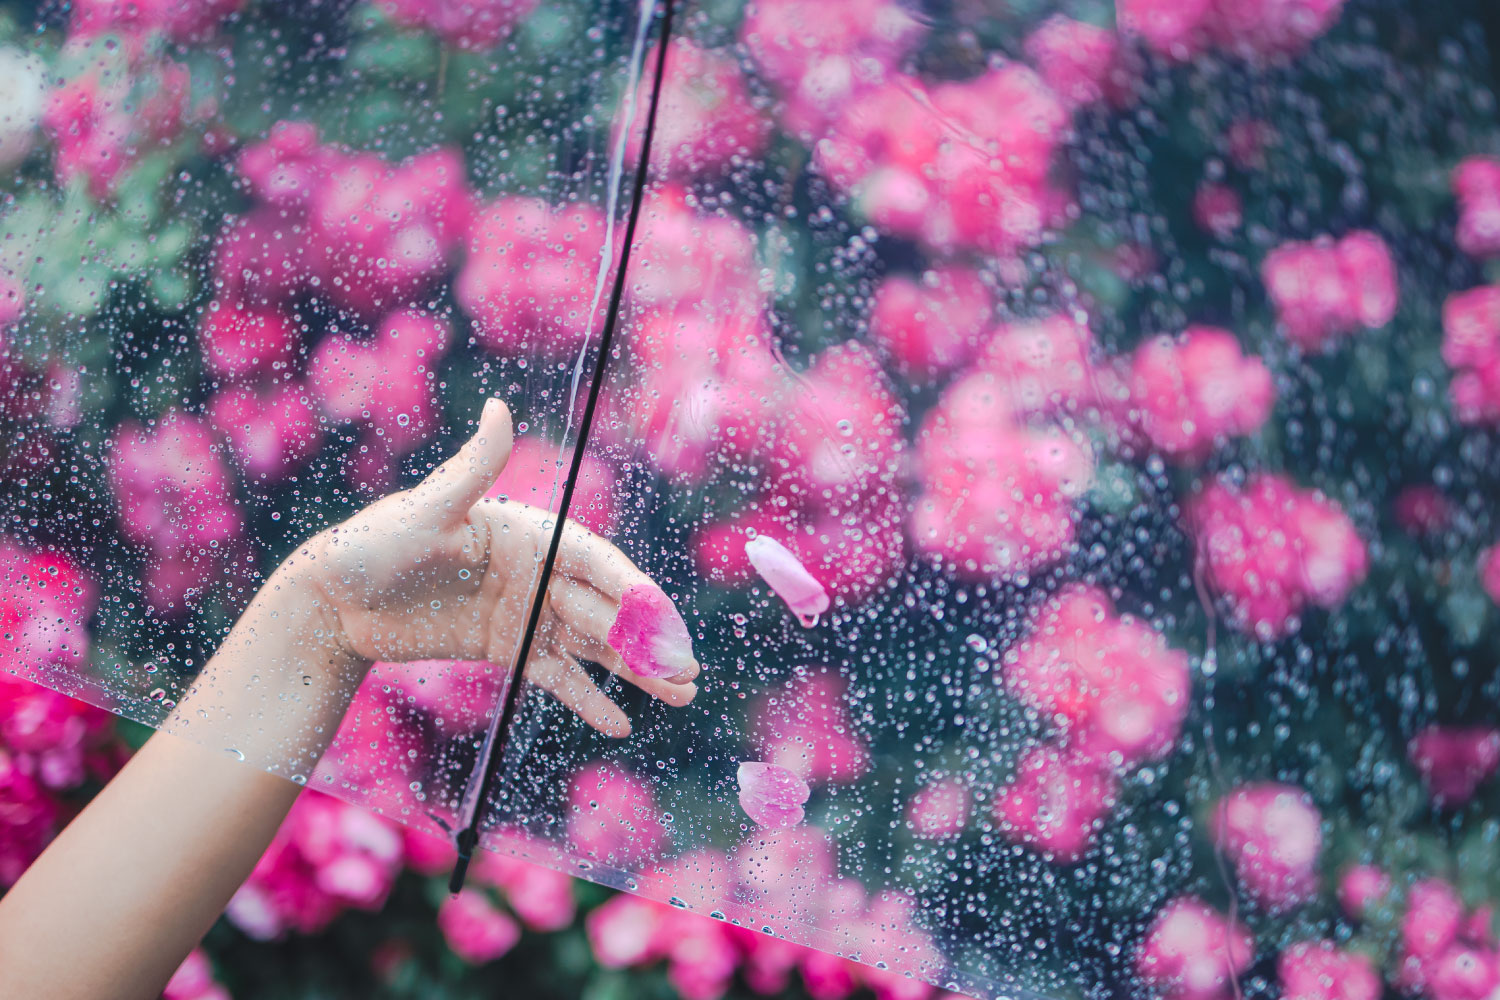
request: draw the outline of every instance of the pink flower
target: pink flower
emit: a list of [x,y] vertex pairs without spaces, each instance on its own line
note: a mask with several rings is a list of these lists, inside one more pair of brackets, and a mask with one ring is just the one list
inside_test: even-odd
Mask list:
[[1500,768],[1500,729],[1485,726],[1451,727],[1432,725],[1413,736],[1408,747],[1408,753],[1436,805],[1452,807],[1461,806],[1472,798],[1479,786]]
[[[731,215],[705,210],[691,190],[675,183],[655,184],[644,197],[627,290],[628,300],[634,308],[660,314],[653,337],[657,350],[649,353],[650,362],[681,367],[742,370],[746,353],[759,342],[760,356],[769,361],[768,336],[758,315],[766,300],[768,288],[763,288],[757,236],[751,228]],[[718,348],[717,358],[698,355],[699,348],[711,344]]]
[[1452,187],[1458,201],[1459,215],[1456,240],[1460,249],[1473,256],[1486,257],[1500,254],[1500,159],[1482,156],[1470,156],[1461,161],[1452,174]]
[[1034,614],[1028,635],[1005,652],[1003,670],[1008,689],[1060,729],[1068,746],[1094,758],[1112,759],[1117,766],[1128,766],[1165,753],[1173,747],[1187,712],[1190,678],[1186,654],[1167,646],[1165,638],[1131,616],[1117,616],[1107,595],[1093,588],[1075,584],[1066,588]]
[[1449,524],[1453,515],[1453,506],[1438,488],[1429,484],[1416,484],[1403,488],[1393,502],[1393,512],[1396,520],[1403,530],[1414,536],[1437,534],[1443,531]]
[[920,379],[934,379],[965,363],[978,349],[992,309],[990,293],[978,272],[968,267],[946,266],[925,271],[920,276],[893,275],[885,279],[876,291],[870,319],[870,335],[901,372]]
[[927,838],[940,838],[960,833],[966,826],[969,817],[971,792],[966,782],[956,777],[949,777],[930,782],[922,787],[912,798],[908,805],[906,820],[908,828],[917,836]]
[[1483,588],[1496,604],[1500,604],[1500,544],[1491,547],[1481,554],[1479,565],[1480,578]]
[[378,0],[377,6],[388,16],[400,24],[426,29],[438,35],[448,44],[461,49],[481,51],[494,48],[510,34],[515,25],[526,19],[537,6],[539,0]]
[[[740,64],[732,49],[712,50],[703,48],[687,38],[675,38],[669,51],[652,150],[652,167],[659,175],[684,176],[720,171],[737,164],[752,162],[764,149],[771,135],[770,122],[752,101]],[[654,54],[644,71],[635,95],[635,118],[626,153],[631,162],[638,157],[645,130],[645,117],[655,71]]]
[[1345,913],[1353,919],[1363,919],[1370,908],[1379,904],[1389,895],[1393,886],[1390,877],[1377,866],[1360,864],[1351,866],[1340,876],[1337,892],[1339,902]]
[[745,543],[745,555],[756,571],[799,618],[804,626],[811,626],[830,606],[829,595],[825,589],[784,545],[768,535],[758,535]]
[[1309,243],[1287,242],[1269,253],[1262,266],[1262,277],[1288,338],[1305,350],[1327,350],[1339,338],[1363,328],[1374,329],[1386,325],[1395,314],[1399,296],[1395,265],[1385,241],[1370,231],[1356,231],[1336,241],[1326,236]]
[[1272,911],[1280,911],[1308,902],[1317,892],[1319,880],[1316,867],[1322,850],[1321,815],[1305,790],[1293,786],[1269,782],[1242,786],[1221,800],[1209,823],[1216,844],[1234,865],[1239,885],[1248,896]]
[[163,32],[177,42],[196,40],[214,28],[217,23],[243,6],[243,0],[81,0],[73,5],[69,38],[88,39],[114,33],[129,40]]
[[474,880],[502,891],[511,908],[529,929],[544,932],[559,930],[572,922],[576,911],[571,878],[565,874],[509,856],[485,851],[476,857],[472,871]]
[[211,425],[229,439],[235,457],[248,478],[280,483],[315,455],[323,440],[322,426],[310,402],[306,386],[284,382],[280,387],[258,389],[242,386],[222,390],[209,399],[207,408]]
[[871,761],[866,743],[854,728],[849,716],[844,683],[835,676],[819,675],[795,680],[785,691],[769,693],[753,712],[753,728],[757,744],[766,760],[790,770],[805,780],[814,783],[855,781],[866,773]]
[[315,792],[303,792],[253,871],[225,911],[230,920],[248,935],[259,940],[275,939],[291,929],[304,934],[320,931],[346,908],[379,909],[400,871],[404,848],[398,826],[366,810]]
[[[573,457],[570,451],[537,435],[530,434],[517,437],[509,460],[486,497],[503,497],[555,512],[560,501],[568,466]],[[616,491],[617,476],[607,463],[590,452],[583,457],[568,517],[606,537],[614,534],[618,522]]]
[[1254,954],[1253,940],[1249,932],[1228,920],[1195,897],[1182,895],[1167,905],[1152,926],[1137,957],[1137,971],[1148,986],[1170,1000],[1226,1000],[1235,995],[1233,981],[1251,965]]
[[1214,0],[1117,0],[1117,18],[1122,34],[1138,36],[1155,52],[1179,61],[1186,61],[1198,55],[1206,45],[1205,22],[1211,15]]
[[804,805],[810,796],[810,788],[804,780],[788,769],[774,764],[747,761],[739,764],[737,775],[740,805],[754,822],[763,827],[782,828],[799,825],[804,819]]
[[[83,666],[89,649],[89,636],[86,625],[96,606],[97,587],[87,575],[64,554],[30,551],[0,540],[0,629],[7,638],[0,650],[0,673],[40,680],[38,673],[59,664],[70,669]],[[91,711],[75,701],[16,680],[1,688],[17,698],[36,698],[55,703],[41,715],[49,718],[59,711],[79,713]],[[0,686],[7,680],[0,675]]]
[[1338,606],[1365,576],[1369,562],[1368,552],[1346,513],[1319,493],[1301,490],[1282,477],[1260,473],[1237,489],[1216,480],[1186,505],[1186,520],[1197,541],[1198,559],[1206,571],[1209,586],[1228,599],[1233,625],[1268,639],[1280,637],[1296,629],[1299,614],[1308,603],[1329,609]]
[[1500,951],[1490,927],[1491,914],[1488,906],[1468,912],[1454,887],[1439,879],[1431,878],[1414,883],[1408,894],[1408,908],[1401,925],[1402,946],[1395,984],[1409,995],[1424,995],[1436,1000],[1488,1000],[1500,985]]
[[226,989],[215,981],[212,967],[205,951],[201,947],[193,949],[174,973],[163,990],[163,1000],[231,1000],[230,995]]
[[411,801],[410,785],[424,776],[427,734],[423,727],[423,718],[386,681],[389,671],[371,671],[357,690],[333,738],[318,765],[318,774],[335,779],[345,790],[345,797],[370,795],[378,790],[399,800]]
[[1455,370],[1449,393],[1458,419],[1465,424],[1500,424],[1500,285],[1483,286],[1449,296],[1443,307],[1443,359]]
[[630,586],[622,596],[619,609],[607,635],[608,645],[620,654],[626,666],[639,676],[651,678],[675,678],[684,676],[697,666],[687,626],[670,598],[657,585],[644,583]]
[[1228,240],[1243,224],[1243,205],[1239,194],[1232,188],[1224,184],[1204,183],[1196,191],[1193,202],[1193,217],[1199,227],[1218,240]]
[[[27,680],[0,674],[0,745],[10,752],[14,764],[48,789],[64,790],[76,787],[90,777],[105,777],[112,770],[108,742],[113,728],[110,714]],[[33,660],[20,665],[25,673],[35,676],[51,666],[46,660]],[[5,622],[6,633],[15,637],[10,621]],[[48,623],[59,623],[64,620],[47,616]]]
[[606,968],[623,968],[648,962],[662,956],[657,929],[671,914],[671,909],[652,900],[620,893],[588,913],[585,919],[585,928],[595,959]]
[[1133,364],[1132,396],[1141,414],[1142,427],[1154,446],[1171,457],[1192,461],[1201,460],[1224,438],[1256,432],[1269,416],[1276,395],[1269,371],[1259,359],[1244,356],[1234,335],[1217,327],[1189,326],[1179,343],[1161,336],[1146,342],[1136,352]]
[[469,230],[469,255],[454,284],[454,294],[462,308],[475,320],[480,342],[493,351],[571,357],[590,335],[589,316],[604,260],[606,219],[598,209],[583,203],[554,208],[539,199],[515,196],[500,199],[477,213]]
[[1277,967],[1283,1000],[1379,1000],[1383,992],[1383,985],[1378,971],[1370,959],[1356,952],[1340,950],[1332,941],[1303,941],[1292,945],[1278,957]]
[[579,854],[618,866],[633,865],[656,854],[666,837],[651,786],[646,780],[613,765],[594,763],[583,767],[572,780],[569,801],[573,809],[568,822],[567,845]]
[[76,178],[82,178],[95,198],[103,200],[110,197],[121,175],[137,158],[138,153],[134,143],[135,123],[128,109],[130,82],[122,77],[107,85],[100,82],[100,73],[91,72],[68,81],[52,93],[42,121],[56,143],[55,171],[58,183],[65,186]]
[[442,902],[437,915],[437,924],[452,951],[467,963],[479,965],[493,961],[511,950],[520,939],[521,929],[515,920],[494,906],[482,889],[467,887]]
[[1027,57],[1037,68],[1045,82],[1071,109],[1092,104],[1120,93],[1124,88],[1117,65],[1118,38],[1113,32],[1058,14],[1047,19],[1027,38],[1024,46]]
[[1344,0],[1120,0],[1117,9],[1121,32],[1140,36],[1154,51],[1178,61],[1189,61],[1212,45],[1254,61],[1300,53],[1311,42],[1326,32],[1339,17]]
[[60,813],[59,804],[34,778],[23,770],[18,760],[0,745],[0,887],[8,887],[14,883],[50,841],[55,832]]
[[1039,745],[1026,752],[1018,762],[1013,780],[996,791],[994,813],[995,821],[1006,838],[1035,846],[1067,862],[1076,861],[1087,851],[1100,824],[1115,804],[1120,782],[1110,764],[1084,754],[1050,745]]
[[298,345],[297,329],[293,322],[273,309],[244,307],[241,303],[211,302],[199,327],[199,340],[205,365],[211,374],[220,378],[233,379],[288,370]]

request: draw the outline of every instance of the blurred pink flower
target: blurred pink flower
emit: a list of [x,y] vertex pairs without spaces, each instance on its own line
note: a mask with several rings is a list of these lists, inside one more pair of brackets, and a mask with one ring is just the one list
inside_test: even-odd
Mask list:
[[450,949],[467,963],[478,965],[493,961],[511,950],[520,939],[521,928],[511,917],[496,907],[482,889],[470,886],[443,900],[438,910],[437,923]]
[[966,828],[969,818],[971,793],[968,783],[957,777],[947,777],[931,781],[921,787],[908,803],[905,823],[915,836],[926,838],[939,838],[958,834]]
[[993,374],[1002,387],[1014,414],[1052,414],[1081,415],[1101,402],[1101,392],[1106,386],[1112,373],[1094,361],[1095,339],[1087,324],[1072,316],[1059,314],[1003,324],[994,330],[982,354],[971,370]]
[[129,41],[156,33],[163,33],[178,42],[195,40],[212,30],[222,19],[242,8],[244,0],[77,0],[72,6],[72,16],[69,27],[69,38],[88,39],[110,34],[122,37]]
[[1408,907],[1401,924],[1401,953],[1394,984],[1406,994],[1426,996],[1434,1000],[1487,1000],[1500,986],[1500,950],[1490,926],[1491,914],[1488,907],[1467,912],[1455,888],[1441,879],[1431,878],[1414,883],[1407,894]]
[[[108,745],[113,730],[111,714],[17,676],[0,675],[0,746],[11,754],[11,763],[50,790],[66,790],[79,786],[89,778],[107,778],[113,769],[114,756]],[[34,660],[23,665],[33,671],[45,664]]]
[[1496,604],[1500,604],[1500,543],[1484,551],[1480,556],[1479,565],[1480,579],[1484,590]]
[[1472,798],[1480,785],[1500,769],[1500,728],[1485,726],[1455,727],[1432,725],[1418,732],[1408,744],[1408,754],[1434,802],[1438,805],[1452,807],[1461,806]]
[[1370,959],[1356,952],[1340,950],[1333,941],[1304,941],[1293,944],[1278,957],[1277,972],[1283,1000],[1379,1000],[1383,993],[1383,986],[1379,972]]
[[1233,981],[1253,964],[1254,940],[1247,930],[1231,922],[1196,897],[1181,896],[1169,903],[1160,913],[1147,935],[1137,956],[1137,971],[1146,985],[1167,1000],[1225,1000],[1238,994]]
[[1346,915],[1355,920],[1363,919],[1370,908],[1379,904],[1390,894],[1393,884],[1389,875],[1375,865],[1359,864],[1347,868],[1340,876],[1337,889],[1338,900]]
[[1454,371],[1449,392],[1458,419],[1465,424],[1500,424],[1500,285],[1486,285],[1451,295],[1444,304],[1442,357]]
[[425,29],[438,35],[445,43],[461,49],[480,51],[494,48],[507,37],[515,26],[527,18],[538,5],[539,0],[377,0],[377,6],[398,24]]
[[631,584],[624,592],[616,616],[608,631],[607,642],[621,657],[627,667],[639,677],[672,679],[685,675],[698,664],[693,655],[691,637],[686,624],[670,598],[654,583]]
[[1483,156],[1469,156],[1462,160],[1452,174],[1452,187],[1458,201],[1459,217],[1455,241],[1461,250],[1473,256],[1488,257],[1500,254],[1500,159]]
[[1345,0],[1119,0],[1117,11],[1122,33],[1140,36],[1153,51],[1178,61],[1186,61],[1201,54],[1211,46],[1245,58],[1258,60],[1298,54],[1330,28],[1338,18]]
[[515,913],[529,929],[541,932],[556,931],[572,923],[576,910],[571,878],[566,874],[512,857],[484,850],[475,858],[472,872],[475,882],[500,890]]
[[1118,39],[1113,31],[1057,14],[1048,18],[1026,39],[1024,47],[1027,58],[1033,63],[1046,83],[1068,107],[1075,108],[1121,97],[1127,85],[1117,61]]
[[1403,530],[1412,535],[1438,534],[1447,528],[1453,515],[1453,506],[1438,488],[1429,484],[1416,484],[1402,488],[1393,501],[1393,513],[1397,522]]
[[1239,230],[1243,222],[1243,203],[1237,191],[1225,184],[1203,183],[1196,191],[1192,205],[1194,220],[1203,231],[1219,240],[1226,240]]
[[870,318],[870,336],[899,373],[921,380],[932,380],[967,362],[979,348],[992,311],[991,294],[977,270],[968,267],[949,265],[926,270],[916,277],[898,274],[885,278],[876,291]]
[[403,846],[398,826],[364,809],[312,791],[303,791],[252,873],[225,910],[229,920],[257,941],[277,939],[290,930],[306,934],[319,932],[346,908],[378,909],[383,903],[401,869]]
[[15,756],[0,745],[0,887],[10,887],[40,853],[55,833],[61,810],[59,804],[37,780],[23,768]]
[[1389,249],[1380,236],[1368,231],[1356,231],[1336,241],[1326,236],[1311,242],[1286,242],[1269,253],[1262,265],[1262,279],[1288,337],[1305,351],[1327,350],[1340,338],[1362,328],[1375,329],[1389,323],[1395,313],[1399,298],[1397,272]]
[[1216,327],[1192,326],[1185,331],[1180,341],[1158,336],[1139,346],[1133,360],[1132,397],[1141,415],[1142,427],[1153,446],[1174,459],[1200,461],[1224,438],[1255,433],[1269,417],[1276,396],[1269,371],[1258,358],[1244,356],[1234,334]]
[[[712,210],[703,205],[691,190],[677,183],[655,184],[644,196],[626,293],[633,308],[667,314],[671,322],[657,327],[657,346],[666,350],[652,353],[651,360],[664,365],[714,365],[736,369],[731,353],[743,354],[748,347],[759,346],[761,354],[769,358],[768,333],[760,327],[757,315],[771,290],[763,281],[756,233],[745,222],[723,209]],[[718,357],[695,355],[696,346],[716,341],[720,351]],[[671,323],[697,327],[687,335],[671,336]]]
[[[509,461],[485,496],[506,498],[548,510],[557,510],[565,479],[573,456],[572,452],[533,433],[516,437]],[[614,534],[618,525],[617,477],[610,465],[592,453],[584,453],[568,516],[606,538]]]
[[1334,503],[1317,492],[1300,489],[1282,476],[1258,473],[1240,488],[1214,481],[1185,506],[1186,520],[1197,541],[1198,559],[1212,588],[1229,600],[1231,624],[1269,640],[1292,632],[1304,607],[1309,603],[1328,609],[1336,608],[1365,577],[1369,564],[1368,551],[1347,515]]
[[373,339],[366,341],[335,333],[326,338],[315,350],[309,362],[308,378],[309,392],[332,422],[360,421],[391,453],[406,454],[437,432],[441,413],[436,393],[437,364],[447,350],[451,334],[444,319],[414,311],[402,311],[387,315]]
[[1068,748],[1125,768],[1167,752],[1175,743],[1189,706],[1190,678],[1187,655],[1169,646],[1163,636],[1130,615],[1118,616],[1109,597],[1095,588],[1073,584],[1048,601],[1032,618],[1030,631],[1004,653],[1004,677],[1010,691],[1059,729]]
[[572,357],[591,334],[589,315],[604,263],[606,219],[598,209],[583,203],[554,207],[539,199],[509,195],[477,211],[470,228],[468,256],[454,284],[454,296],[476,323],[475,332],[484,346],[502,353]]
[[1319,886],[1318,865],[1322,848],[1322,817],[1307,792],[1297,786],[1268,782],[1241,786],[1220,801],[1210,820],[1210,828],[1216,844],[1234,867],[1240,889],[1255,901],[1273,911],[1282,911],[1307,902],[1315,896]]
[[334,778],[346,791],[346,795],[367,795],[378,788],[403,800],[410,800],[410,785],[424,777],[428,761],[424,759],[427,742],[424,720],[414,707],[384,680],[389,671],[372,671],[357,690],[334,736],[318,764],[318,775]]
[[213,970],[206,953],[201,946],[193,949],[174,973],[163,990],[163,1000],[232,1000],[229,992],[213,978]]
[[129,81],[123,77],[108,85],[102,84],[98,73],[86,73],[65,82],[52,93],[42,121],[56,143],[55,171],[58,183],[65,186],[77,178],[84,179],[92,196],[102,200],[110,197],[121,174],[137,158],[138,152],[133,142],[135,123],[128,109]]
[[835,676],[820,674],[794,680],[785,689],[768,693],[752,712],[755,741],[766,760],[787,768],[810,783],[855,781],[867,771],[870,761],[866,744],[850,721],[844,682]]
[[804,626],[814,624],[819,616],[830,608],[830,599],[826,590],[807,570],[794,554],[770,535],[759,534],[745,542],[745,556],[758,574],[798,617]]
[[739,802],[747,815],[760,827],[777,828],[796,826],[804,820],[804,808],[811,791],[805,781],[787,768],[763,762],[744,761],[739,764],[737,776]]
[[[674,38],[669,51],[652,150],[652,170],[659,175],[682,176],[710,173],[753,162],[771,138],[771,122],[751,98],[742,69],[733,49],[706,49],[688,38]],[[656,58],[653,54],[644,70],[635,95],[635,118],[626,150],[632,163],[638,157],[645,130],[646,108],[650,98]]]
[[239,386],[221,390],[208,400],[207,411],[212,426],[228,438],[234,456],[248,479],[274,483],[285,480],[315,455],[323,440],[322,425],[309,399],[307,387],[294,383],[284,383],[277,387],[256,388]]
[[569,794],[572,811],[568,820],[567,846],[581,855],[621,867],[637,864],[653,856],[667,839],[650,782],[613,765],[594,762],[582,768],[572,779]]
[[995,793],[994,818],[1003,835],[1014,841],[1033,845],[1065,862],[1075,862],[1087,851],[1099,826],[1114,805],[1120,785],[1115,769],[1106,761],[1055,745],[1039,745],[1025,752],[1017,763],[1014,778]]
[[[56,665],[82,667],[89,650],[89,635],[85,626],[95,609],[99,589],[90,577],[63,553],[28,550],[0,538],[0,629],[7,640],[0,648],[0,684],[5,682],[4,674],[36,678],[36,672]],[[12,695],[45,698],[52,693],[26,687],[10,687]],[[59,706],[72,700],[56,694]]]
[[298,346],[299,336],[294,322],[273,309],[246,306],[237,302],[216,301],[210,303],[199,326],[199,341],[205,366],[211,375],[225,379],[236,379],[259,374],[266,375],[288,370]]

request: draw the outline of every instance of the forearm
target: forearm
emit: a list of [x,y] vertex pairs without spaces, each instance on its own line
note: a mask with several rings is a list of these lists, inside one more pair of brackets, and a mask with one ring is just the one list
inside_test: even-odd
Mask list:
[[364,666],[335,649],[321,603],[276,575],[254,601],[162,728],[35,862],[0,903],[0,997],[123,999],[156,997],[176,967],[208,929],[259,859],[300,790],[285,777],[310,771],[336,731]]

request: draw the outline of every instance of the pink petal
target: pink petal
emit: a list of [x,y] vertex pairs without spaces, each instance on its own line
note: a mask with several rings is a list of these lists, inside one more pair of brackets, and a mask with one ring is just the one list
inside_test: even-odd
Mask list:
[[807,626],[814,624],[817,616],[827,611],[830,605],[830,598],[824,587],[812,576],[795,555],[779,542],[766,535],[758,535],[745,543],[745,552],[752,566],[773,590],[782,598]]
[[607,636],[608,645],[620,653],[626,664],[638,676],[652,678],[674,678],[697,667],[687,626],[670,599],[660,588],[650,584],[636,584],[628,588],[622,597],[619,610]]
[[795,826],[804,820],[804,805],[809,798],[810,789],[807,783],[787,768],[768,763],[747,761],[740,763],[737,774],[740,804],[750,818],[762,827],[783,828]]

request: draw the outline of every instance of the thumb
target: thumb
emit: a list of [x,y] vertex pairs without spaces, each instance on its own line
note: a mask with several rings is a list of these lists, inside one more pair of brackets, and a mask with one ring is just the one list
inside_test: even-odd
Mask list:
[[467,515],[470,508],[480,500],[494,483],[509,460],[513,443],[512,419],[507,406],[499,398],[490,398],[485,403],[475,432],[461,448],[420,483],[413,491],[421,501],[439,509],[444,519],[459,521]]

